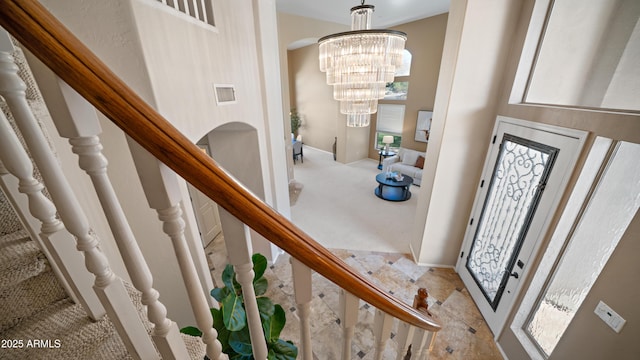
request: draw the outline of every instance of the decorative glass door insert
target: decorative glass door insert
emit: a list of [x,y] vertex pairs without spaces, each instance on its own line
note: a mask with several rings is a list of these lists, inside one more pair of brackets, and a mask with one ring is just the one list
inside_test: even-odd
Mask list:
[[510,276],[519,276],[512,269],[517,265],[516,260],[552,168],[558,152],[557,148],[542,144],[505,133],[494,168],[492,177],[469,255],[465,266],[493,309],[497,308],[501,297]]

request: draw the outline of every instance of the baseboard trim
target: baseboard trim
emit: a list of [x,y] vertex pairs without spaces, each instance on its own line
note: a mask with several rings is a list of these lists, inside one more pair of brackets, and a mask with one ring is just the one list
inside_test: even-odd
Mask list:
[[508,356],[506,354],[500,344],[497,340],[498,339],[494,339],[496,345],[504,359],[505,360],[509,360]]
[[455,265],[436,264],[432,263],[428,263],[420,262],[415,259],[419,258],[417,257],[413,248],[412,244],[409,244],[410,255],[412,256],[412,259],[417,265],[422,266],[431,267],[446,268],[450,268],[455,270]]

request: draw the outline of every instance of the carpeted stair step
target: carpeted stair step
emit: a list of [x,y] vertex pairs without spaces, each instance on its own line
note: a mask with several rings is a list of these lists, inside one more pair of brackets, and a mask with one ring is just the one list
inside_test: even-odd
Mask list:
[[38,275],[47,269],[47,259],[41,251],[36,243],[30,239],[26,231],[20,231],[0,237],[0,289],[11,287],[25,280]]
[[[18,325],[1,334],[3,339],[23,339],[23,344],[17,348],[3,350],[0,354],[0,359],[116,359],[125,359],[129,356],[123,346],[112,348],[113,352],[106,357],[102,357],[95,353],[103,344],[116,334],[113,326],[107,317],[93,323],[85,314],[81,306],[67,298],[51,304],[45,309],[24,320]],[[34,340],[44,340],[46,346],[34,346]]]
[[35,276],[31,277],[12,286],[3,288],[0,292],[0,333],[15,326],[25,319],[47,308],[50,304],[66,298],[67,296],[65,290],[61,287],[54,274],[47,265],[45,271]]
[[[30,239],[24,230],[0,237],[0,339],[21,341],[21,343],[13,342],[14,348],[4,348],[0,350],[0,359],[45,359],[49,360],[84,359],[111,360],[132,359],[107,316],[95,322],[91,321],[79,304],[75,304],[70,300],[49,266],[48,261],[35,242]],[[205,347],[201,339],[181,334],[192,359],[203,360]],[[146,318],[146,312],[141,302],[141,295],[131,284],[125,283],[131,299],[136,306],[150,334],[152,326]]]
[[[0,334],[2,339],[24,339],[22,348],[6,349],[0,352],[0,360],[7,359],[61,360],[74,359],[109,360],[127,360],[131,358],[107,315],[94,323],[85,315],[81,306],[73,303],[67,298],[50,305],[42,311],[23,321],[18,325]],[[200,360],[204,358],[205,347],[200,338],[182,335],[191,359]],[[140,299],[140,293],[126,283],[131,298],[141,315],[145,314]],[[41,340],[46,346],[34,346],[34,340]],[[144,321],[148,331],[152,330],[148,321]],[[31,340],[31,346],[27,346],[29,340]]]

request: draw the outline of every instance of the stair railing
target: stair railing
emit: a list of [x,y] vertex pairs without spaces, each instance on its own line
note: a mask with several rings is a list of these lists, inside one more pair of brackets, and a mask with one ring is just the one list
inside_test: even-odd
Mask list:
[[[438,332],[440,324],[431,317],[418,311],[378,288],[238,183],[120,80],[37,2],[31,0],[0,1],[0,24],[36,56],[97,109],[111,119],[124,132],[159,160],[168,166],[224,209],[224,213],[237,219],[245,235],[248,233],[248,226],[291,255],[300,280],[296,281],[296,301],[302,310],[302,358],[311,359],[308,315],[305,316],[310,302],[310,269],[316,271],[342,288],[358,295],[344,301],[345,358],[348,358],[354,320],[345,314],[351,313],[359,298],[377,308],[374,330],[376,335],[377,359],[382,357],[382,350],[390,334],[392,318],[397,318],[407,326],[416,327],[420,332]],[[47,185],[52,188],[52,195],[65,224],[78,240],[79,249],[83,250],[87,259],[87,267],[96,276],[96,291],[121,335],[141,333],[138,324],[123,324],[122,319],[128,317],[108,298],[116,292],[116,299],[126,297],[121,282],[110,270],[104,255],[99,252],[96,241],[82,213],[78,212],[68,185],[58,183],[63,176],[46,164],[55,162],[40,151],[34,156]],[[178,258],[185,258],[180,267],[189,289],[198,289],[197,275],[194,273],[184,246],[184,224],[181,224],[179,206],[169,201],[156,207],[166,232],[172,238]],[[250,264],[248,247],[236,256],[229,256],[236,269],[240,283],[248,290],[253,271],[247,265]],[[25,112],[19,85],[2,92],[14,111]],[[135,344],[132,338],[122,337],[140,358],[153,358],[145,341]],[[212,359],[220,358],[220,344],[215,338],[215,329],[208,336],[207,353]],[[154,304],[154,296],[150,281],[144,273],[135,281],[146,292],[147,303]],[[256,331],[262,331],[250,322],[255,355],[264,358],[264,349],[259,340],[265,336],[255,336]],[[24,125],[25,138],[34,138],[28,141],[30,147],[38,149],[45,140],[37,137],[30,129],[34,125]],[[196,312],[202,315],[202,302],[193,299],[201,298],[202,294],[189,294]],[[88,142],[95,152],[97,145],[89,139],[96,135],[72,141],[76,147]],[[166,323],[162,316],[154,316],[158,327]],[[144,261],[141,255],[131,255],[135,261]],[[137,252],[125,245],[123,252]],[[158,346],[164,357],[166,352]],[[154,312],[160,315],[159,307]],[[33,115],[24,114],[25,119]]]
[[[153,345],[146,334],[146,330],[139,318],[137,311],[131,302],[123,302],[123,299],[128,299],[128,293],[122,280],[114,274],[105,255],[99,247],[99,243],[80,204],[65,177],[27,101],[26,94],[27,86],[18,74],[18,69],[10,53],[3,51],[0,55],[0,95],[4,98],[27,145],[50,193],[59,215],[67,230],[75,237],[77,249],[83,252],[87,270],[95,276],[93,287],[104,309],[111,319],[132,356],[137,359],[151,359],[157,356]],[[28,158],[17,137],[13,132],[4,114],[0,117],[3,148],[3,164],[8,165],[17,164],[7,169],[18,169]],[[33,182],[28,171],[14,172],[21,180]],[[85,302],[85,309],[96,317],[102,316],[99,312],[87,307]],[[44,218],[43,223],[44,227],[52,220]],[[49,205],[41,202],[41,206]]]

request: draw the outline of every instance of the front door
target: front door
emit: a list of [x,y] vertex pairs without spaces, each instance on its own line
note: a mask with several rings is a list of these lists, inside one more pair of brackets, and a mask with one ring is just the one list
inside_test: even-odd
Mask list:
[[583,140],[575,131],[506,118],[499,117],[494,132],[460,256],[457,265],[457,270],[492,331],[497,337],[511,309],[522,279],[530,270],[528,266],[548,226],[573,167]]

